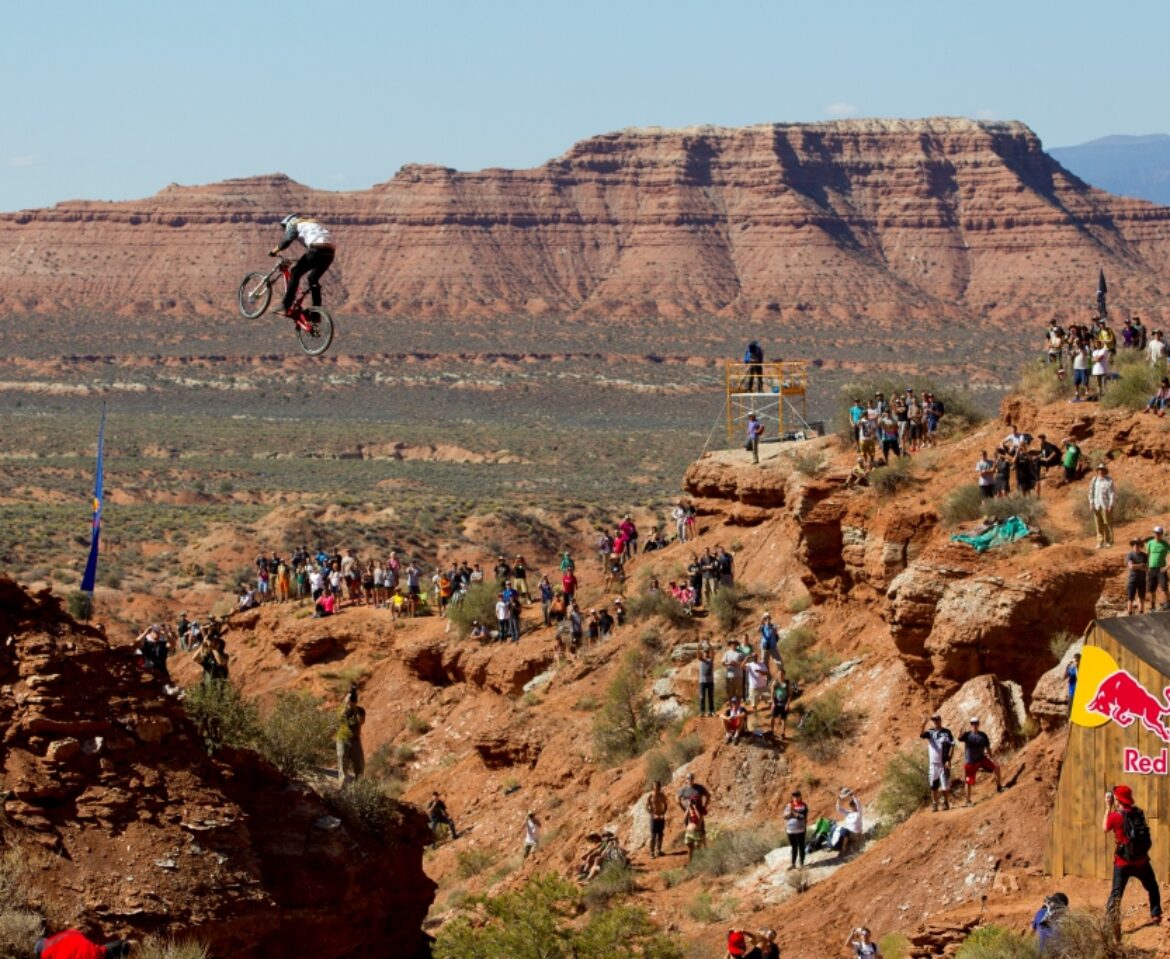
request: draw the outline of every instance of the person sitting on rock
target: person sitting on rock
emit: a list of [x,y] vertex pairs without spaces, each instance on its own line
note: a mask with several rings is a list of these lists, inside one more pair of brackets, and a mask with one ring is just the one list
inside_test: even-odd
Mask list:
[[490,632],[484,624],[477,619],[473,620],[469,634],[469,638],[473,640],[481,643],[490,641]]
[[332,592],[326,591],[316,600],[315,607],[314,618],[321,618],[334,615],[337,602]]
[[844,787],[839,793],[835,806],[837,813],[843,817],[841,822],[840,857],[844,858],[850,854],[859,850],[863,839],[864,830],[861,803],[851,789]]
[[77,929],[69,929],[52,936],[37,938],[33,948],[34,959],[125,959],[133,954],[138,944],[133,940],[115,940],[102,945],[93,942]]
[[725,743],[737,743],[746,726],[747,716],[746,711],[737,697],[732,697],[728,702],[722,714],[722,720],[725,731]]

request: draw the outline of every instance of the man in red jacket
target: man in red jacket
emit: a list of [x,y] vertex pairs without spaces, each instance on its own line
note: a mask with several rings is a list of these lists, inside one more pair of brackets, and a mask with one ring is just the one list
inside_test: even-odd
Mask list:
[[76,929],[70,929],[50,937],[43,937],[37,940],[34,947],[35,959],[126,959],[131,953],[134,943],[130,940],[117,940],[101,945],[94,943]]
[[1113,882],[1106,910],[1107,917],[1116,930],[1120,925],[1120,902],[1129,879],[1136,878],[1148,892],[1151,919],[1155,923],[1161,922],[1162,913],[1160,891],[1148,854],[1150,847],[1150,833],[1143,811],[1135,805],[1131,788],[1122,783],[1106,794],[1103,828],[1116,844],[1114,858]]

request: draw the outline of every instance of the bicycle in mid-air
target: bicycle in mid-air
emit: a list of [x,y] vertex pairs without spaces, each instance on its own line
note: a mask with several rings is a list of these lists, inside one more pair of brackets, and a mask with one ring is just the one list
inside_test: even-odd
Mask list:
[[[334,334],[334,322],[328,311],[319,306],[303,306],[303,300],[309,291],[307,287],[299,292],[287,314],[293,320],[301,349],[306,355],[315,356],[323,354],[330,347]],[[253,319],[260,317],[270,305],[274,287],[283,280],[282,295],[291,281],[292,259],[281,258],[269,273],[253,272],[247,274],[240,285],[238,293],[238,303],[241,314],[246,318]]]

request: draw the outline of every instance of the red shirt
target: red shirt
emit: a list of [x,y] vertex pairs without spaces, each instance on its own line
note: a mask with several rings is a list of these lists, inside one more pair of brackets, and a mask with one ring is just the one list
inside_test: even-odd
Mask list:
[[562,590],[565,595],[572,595],[575,591],[577,583],[575,576],[570,572],[566,572],[562,579]]
[[744,933],[738,930],[733,930],[729,932],[727,950],[730,955],[743,956],[746,952],[746,941]]
[[[1116,843],[1120,847],[1126,843],[1123,827],[1124,818],[1121,811],[1113,811],[1106,817],[1105,832],[1113,832]],[[1124,859],[1115,851],[1114,862],[1115,866],[1121,867],[1142,865],[1148,862],[1148,856],[1144,856],[1137,860],[1131,861]]]
[[41,959],[105,959],[106,952],[105,948],[90,941],[78,930],[71,929],[47,939],[41,953]]

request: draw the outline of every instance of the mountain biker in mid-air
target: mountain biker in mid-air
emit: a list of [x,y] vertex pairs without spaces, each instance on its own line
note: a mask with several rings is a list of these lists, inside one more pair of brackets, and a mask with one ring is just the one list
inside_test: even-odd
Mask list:
[[301,277],[306,275],[313,306],[320,307],[322,302],[319,280],[334,260],[335,249],[330,232],[315,219],[301,214],[289,214],[279,221],[284,233],[281,243],[270,252],[269,256],[277,256],[295,240],[299,240],[307,251],[291,266],[291,275],[279,313],[287,314],[297,293]]

